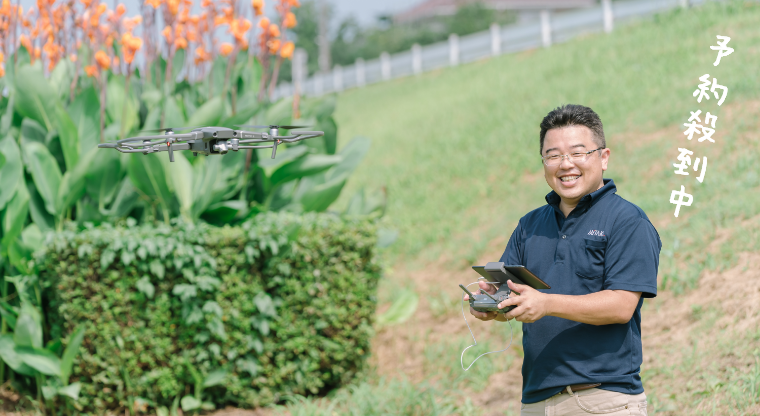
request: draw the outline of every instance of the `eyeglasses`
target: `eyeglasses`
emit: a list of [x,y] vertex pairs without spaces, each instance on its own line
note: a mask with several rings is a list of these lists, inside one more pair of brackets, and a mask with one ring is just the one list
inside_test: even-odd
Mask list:
[[587,152],[577,152],[565,155],[556,155],[542,156],[543,162],[546,166],[557,166],[562,163],[562,159],[566,157],[575,164],[583,163],[587,160],[590,154],[596,151],[605,149],[605,147],[601,147]]

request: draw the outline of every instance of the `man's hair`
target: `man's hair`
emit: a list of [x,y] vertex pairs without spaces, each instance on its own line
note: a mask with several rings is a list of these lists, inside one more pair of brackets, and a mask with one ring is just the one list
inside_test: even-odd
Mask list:
[[568,104],[556,108],[547,114],[542,121],[540,125],[540,151],[542,155],[544,142],[547,131],[552,129],[570,126],[584,126],[592,130],[594,143],[599,147],[606,147],[606,143],[601,119],[591,108],[580,105]]

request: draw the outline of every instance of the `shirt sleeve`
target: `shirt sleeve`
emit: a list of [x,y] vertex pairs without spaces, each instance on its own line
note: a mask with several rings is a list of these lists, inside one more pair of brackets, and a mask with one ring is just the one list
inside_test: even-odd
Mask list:
[[607,249],[605,255],[605,278],[603,289],[610,290],[622,290],[642,292],[642,298],[654,298],[657,293],[657,277],[661,244],[659,236],[653,225],[645,218],[637,217],[626,221],[616,229],[614,234],[609,237]]
[[499,261],[503,262],[507,265],[524,265],[523,260],[524,238],[522,229],[521,220],[513,232],[503,253]]

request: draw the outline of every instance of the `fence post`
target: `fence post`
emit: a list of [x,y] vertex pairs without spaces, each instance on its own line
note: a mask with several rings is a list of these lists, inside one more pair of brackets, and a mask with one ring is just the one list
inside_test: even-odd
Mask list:
[[500,27],[497,23],[493,23],[490,25],[491,43],[491,52],[492,56],[500,55],[501,51],[501,31]]
[[550,11],[545,9],[541,11],[540,15],[541,19],[541,25],[542,43],[544,47],[550,47],[552,42],[551,38],[551,34]]
[[448,39],[449,45],[449,58],[450,66],[454,66],[458,65],[459,61],[459,38],[457,34],[450,34]]
[[301,95],[303,91],[303,87],[306,76],[306,72],[307,52],[301,48],[296,48],[293,55],[292,70],[292,76],[294,93]]
[[381,64],[381,68],[382,76],[383,80],[390,80],[391,76],[391,70],[390,57],[387,52],[382,52],[380,56]]
[[314,88],[315,96],[321,96],[323,93],[323,73],[322,72],[318,72],[313,75],[314,84]]
[[365,63],[363,58],[357,58],[355,62],[356,80],[357,87],[361,87],[365,86],[366,82],[365,69]]
[[606,33],[612,32],[613,28],[613,22],[614,18],[612,9],[611,0],[602,0],[603,11],[604,29]]
[[422,71],[421,53],[421,49],[420,44],[413,44],[411,49],[412,57],[412,68],[414,74],[420,74]]
[[333,91],[343,91],[343,70],[341,65],[335,65],[332,70],[333,76]]

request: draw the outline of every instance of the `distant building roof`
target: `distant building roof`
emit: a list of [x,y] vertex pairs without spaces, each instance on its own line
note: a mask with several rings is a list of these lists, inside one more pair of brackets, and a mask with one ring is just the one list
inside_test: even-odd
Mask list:
[[410,8],[393,16],[393,20],[397,22],[409,22],[432,16],[451,15],[455,14],[457,9],[464,5],[476,3],[482,4],[488,8],[500,10],[530,10],[553,9],[568,9],[593,6],[596,2],[595,0],[425,0]]

